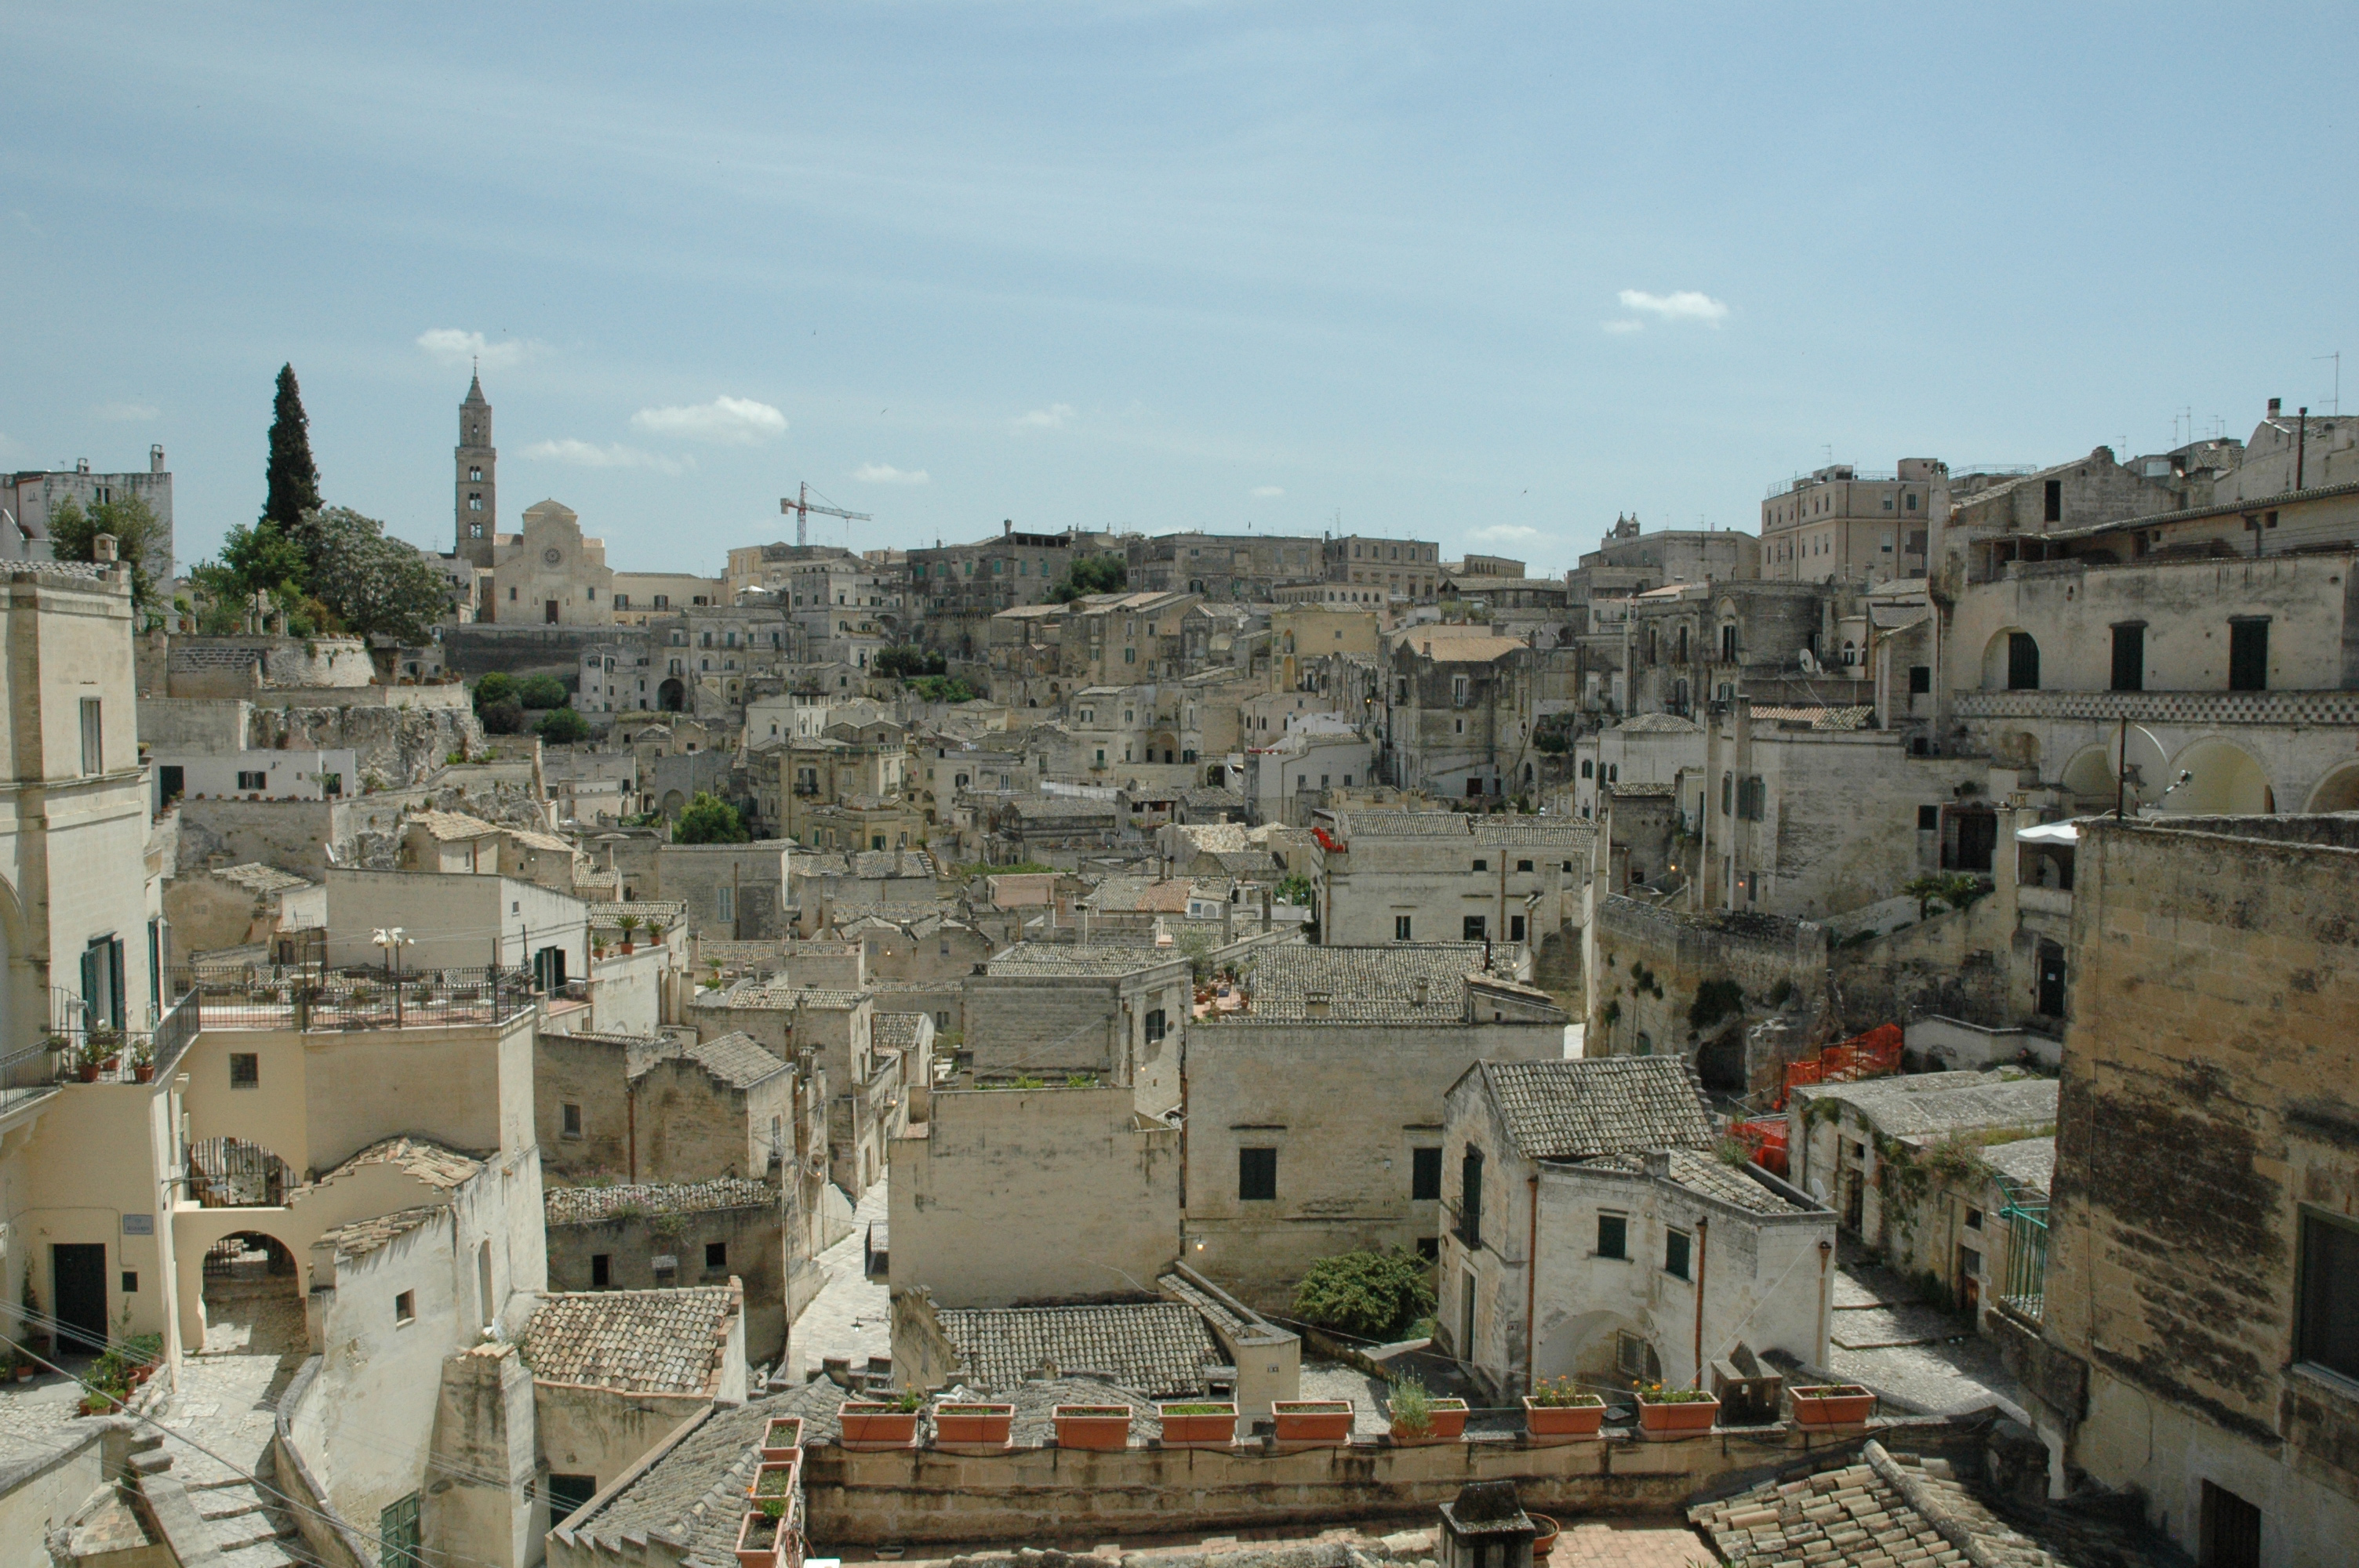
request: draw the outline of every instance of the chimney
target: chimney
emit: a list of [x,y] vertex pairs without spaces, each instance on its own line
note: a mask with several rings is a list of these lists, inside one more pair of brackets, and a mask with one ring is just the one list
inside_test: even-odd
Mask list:
[[115,562],[118,558],[117,538],[111,534],[102,533],[95,535],[92,541],[94,561],[101,564]]
[[1645,1173],[1652,1179],[1668,1179],[1670,1173],[1669,1151],[1647,1151],[1641,1155]]
[[2278,417],[2281,412],[2281,398],[2273,396],[2267,399],[2267,417],[2273,419]]
[[1420,976],[1416,979],[1414,986],[1414,1005],[1422,1011],[1428,1004],[1430,992],[1430,977]]
[[1012,519],[1004,519],[1003,524],[1003,538],[1012,536]]
[[164,448],[159,444],[150,445],[150,472],[159,474],[167,471],[165,451]]
[[1313,1018],[1327,1018],[1331,1012],[1331,993],[1324,991],[1313,991],[1307,994],[1305,1000],[1306,1016]]

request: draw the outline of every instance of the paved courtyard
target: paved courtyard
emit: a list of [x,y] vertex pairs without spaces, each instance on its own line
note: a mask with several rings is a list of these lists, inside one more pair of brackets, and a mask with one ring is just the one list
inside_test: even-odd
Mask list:
[[1875,1262],[1847,1236],[1840,1241],[1837,1276],[1833,1283],[1831,1370],[1840,1378],[1866,1386],[1908,1412],[1940,1415],[1963,1413],[1996,1403],[2020,1412],[2022,1394],[1991,1339],[1974,1332],[1967,1318],[1919,1301],[1907,1280]]
[[790,1328],[784,1372],[788,1382],[799,1384],[816,1372],[827,1357],[847,1357],[856,1369],[870,1358],[890,1357],[889,1292],[884,1281],[870,1281],[864,1275],[864,1239],[871,1223],[883,1227],[888,1218],[887,1184],[881,1180],[870,1187],[855,1207],[853,1234],[821,1255],[820,1262],[827,1281]]

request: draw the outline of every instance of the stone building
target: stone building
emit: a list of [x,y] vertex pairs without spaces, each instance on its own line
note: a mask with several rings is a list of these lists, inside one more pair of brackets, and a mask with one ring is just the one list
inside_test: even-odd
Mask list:
[[533,1115],[551,1181],[578,1184],[599,1179],[634,1184],[697,1182],[723,1177],[758,1180],[805,1153],[820,1086],[809,1070],[799,1070],[740,1032],[691,1042],[663,1036],[543,1033],[533,1044]]
[[1236,981],[1188,1027],[1180,1108],[1189,1174],[1184,1239],[1190,1264],[1220,1280],[1246,1302],[1281,1310],[1309,1263],[1332,1253],[1397,1246],[1431,1253],[1441,1227],[1442,1095],[1474,1061],[1560,1058],[1567,1014],[1517,976],[1522,949],[1467,943],[1368,948],[1281,946],[1256,949],[1238,961]]
[[1699,1383],[1703,1370],[1744,1345],[1755,1351],[1781,1350],[1814,1367],[1827,1362],[1834,1217],[1756,1168],[1728,1167],[1716,1155],[1717,1130],[1689,1065],[1670,1057],[1608,1060],[1484,1062],[1473,1065],[1448,1091],[1438,1171],[1444,1191],[1438,1322],[1451,1350],[1502,1402],[1549,1379],[1571,1378],[1593,1387]]
[[524,510],[521,534],[500,536],[485,583],[487,597],[478,604],[478,621],[506,625],[612,626],[614,619],[613,592],[614,573],[606,567],[604,541],[583,536],[577,514],[555,500],[545,500]]
[[0,559],[40,561],[53,558],[49,524],[52,514],[70,502],[87,515],[94,505],[144,500],[159,524],[158,538],[145,565],[150,579],[160,586],[175,579],[173,485],[162,446],[150,446],[148,470],[93,473],[85,460],[70,470],[20,470],[0,474],[0,518],[9,524],[0,528]]
[[1634,596],[1620,624],[1625,644],[1618,666],[1625,674],[1617,696],[1621,711],[1630,714],[1661,712],[1693,718],[1710,704],[1725,704],[1742,697],[1767,706],[1864,707],[1874,703],[1869,638],[1858,591],[1818,582],[1753,581],[1669,584]]
[[1020,533],[1008,522],[1000,535],[968,545],[914,549],[908,553],[908,605],[926,645],[967,659],[981,659],[988,643],[988,626],[994,614],[1014,606],[1042,603],[1075,561],[1108,551],[1108,536],[1071,531],[1054,534]]
[[1946,510],[1949,476],[1946,465],[1930,459],[1903,459],[1893,474],[1863,474],[1851,464],[1833,464],[1796,479],[1761,503],[1759,575],[1766,579],[1793,581],[1887,580],[1925,576],[1930,553],[1930,532],[1938,510]]
[[1706,1088],[1730,1096],[1774,1092],[1798,1041],[1783,1031],[1757,1032],[1749,1025],[1769,1020],[1792,1020],[1807,1031],[1823,998],[1829,943],[1823,925],[1747,911],[1691,912],[1617,892],[1598,897],[1585,955],[1587,1021],[1583,1052],[1590,1055],[1677,1055],[1693,1062]]
[[1726,529],[1644,531],[1636,516],[1619,516],[1596,550],[1583,554],[1568,579],[1571,604],[1576,609],[1596,598],[1618,598],[1672,583],[1730,582],[1761,578],[1761,539],[1755,535]]
[[743,1287],[745,1354],[753,1362],[777,1365],[785,1355],[788,1325],[824,1282],[813,1252],[800,1249],[790,1263],[787,1241],[793,1221],[782,1189],[759,1181],[723,1176],[704,1181],[549,1188],[544,1193],[549,1288],[565,1292],[724,1287],[734,1278]]
[[1444,797],[1475,799],[1499,795],[1523,760],[1525,736],[1517,734],[1516,665],[1530,651],[1519,641],[1488,635],[1485,629],[1419,627],[1396,638],[1389,657],[1389,675],[1382,714],[1383,763],[1387,783]]
[[2053,1459],[2050,1473],[2140,1498],[2147,1518],[2193,1553],[2307,1568],[2348,1561],[2359,1517],[2359,1162],[2351,996],[2359,981],[2359,944],[2347,915],[2359,893],[2359,832],[2349,816],[2156,818],[2084,823],[2079,843],[2071,950],[2077,998],[2066,1039],[2051,1205],[2028,1238],[2045,1245],[2045,1266],[2014,1272],[1994,1319]]
[[[1382,606],[1396,599],[1420,604],[1433,603],[1441,588],[1438,543],[1428,541],[1347,535],[1325,537],[1321,543],[1321,574],[1327,583],[1347,587],[1361,597],[1353,601]],[[1273,596],[1266,593],[1255,597],[1266,601]]]
[[[1126,543],[1130,587],[1151,593],[1187,593],[1215,601],[1269,602],[1278,583],[1315,580],[1327,573],[1325,559],[1328,543],[1313,537],[1259,534],[1226,535],[1184,532],[1149,537],[1132,537]],[[1363,577],[1374,568],[1364,565]]]
[[1526,943],[1536,949],[1561,940],[1577,951],[1583,921],[1596,829],[1584,822],[1508,814],[1475,815],[1449,811],[1410,812],[1349,808],[1315,814],[1327,840],[1313,876],[1323,944],[1343,946],[1442,941]]
[[894,1292],[921,1287],[945,1307],[997,1307],[1132,1296],[1179,1261],[1180,1244],[1180,1130],[1139,1112],[1127,1087],[1105,1083],[1073,1087],[1059,1077],[1039,1075],[1040,1087],[957,1087],[933,1095],[931,1117],[891,1141],[891,1274]]
[[257,861],[240,865],[186,871],[165,882],[161,907],[178,955],[192,957],[229,947],[259,947],[284,962],[299,933],[320,930],[328,921],[325,891],[320,885]]
[[1191,958],[1177,946],[1113,945],[1084,940],[1076,943],[1025,941],[998,955],[965,983],[966,1038],[974,1073],[985,1079],[1029,1076],[1053,1081],[1082,1074],[1133,1091],[1138,1109],[1159,1115],[1178,1103],[1180,1049],[1191,1000]]
[[1937,1241],[1948,1217],[1929,1188],[1929,1174],[1962,1168],[1981,1146],[2053,1135],[2058,1115],[2058,1081],[2009,1066],[1984,1070],[1925,1073],[1862,1081],[1797,1086],[1788,1096],[1788,1170],[1791,1181],[1833,1208],[1844,1228],[1889,1256],[1917,1256]]

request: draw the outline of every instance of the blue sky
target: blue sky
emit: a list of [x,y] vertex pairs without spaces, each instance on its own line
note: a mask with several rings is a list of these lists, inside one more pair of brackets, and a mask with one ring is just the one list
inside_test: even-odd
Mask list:
[[2359,398],[2351,93],[2359,7],[1893,7],[1094,5],[121,6],[17,0],[0,13],[0,233],[10,373],[0,386],[0,466],[143,467],[150,441],[168,448],[184,565],[259,510],[272,374],[297,365],[327,495],[448,548],[454,414],[475,336],[498,416],[502,524],[549,494],[574,505],[618,568],[717,570],[727,546],[783,536],[776,501],[799,482],[877,519],[851,535],[864,548],[1067,525],[1397,533],[1568,567],[1625,510],[1655,525],[1754,527],[1768,485],[1826,460],[2053,461],[2100,443],[2163,448],[2180,413],[2247,435],[2268,395],[2324,406],[2338,348]]

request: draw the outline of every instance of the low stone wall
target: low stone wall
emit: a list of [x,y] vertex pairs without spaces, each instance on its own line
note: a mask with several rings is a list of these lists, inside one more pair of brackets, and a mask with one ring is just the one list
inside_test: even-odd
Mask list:
[[1789,1426],[1719,1430],[1707,1436],[1654,1444],[1614,1433],[1595,1441],[1543,1446],[1508,1436],[1404,1447],[1386,1440],[1281,1452],[1263,1444],[1213,1451],[1145,1445],[1104,1453],[1041,1445],[976,1456],[927,1448],[871,1453],[822,1444],[806,1447],[803,1476],[810,1538],[830,1546],[1064,1539],[1095,1541],[1124,1534],[1333,1524],[1387,1517],[1427,1518],[1472,1481],[1512,1480],[1524,1505],[1560,1517],[1670,1511],[1858,1448],[1872,1435],[1897,1452],[1967,1455],[1980,1452],[1984,1422],[1878,1421],[1848,1434],[1816,1435]]

